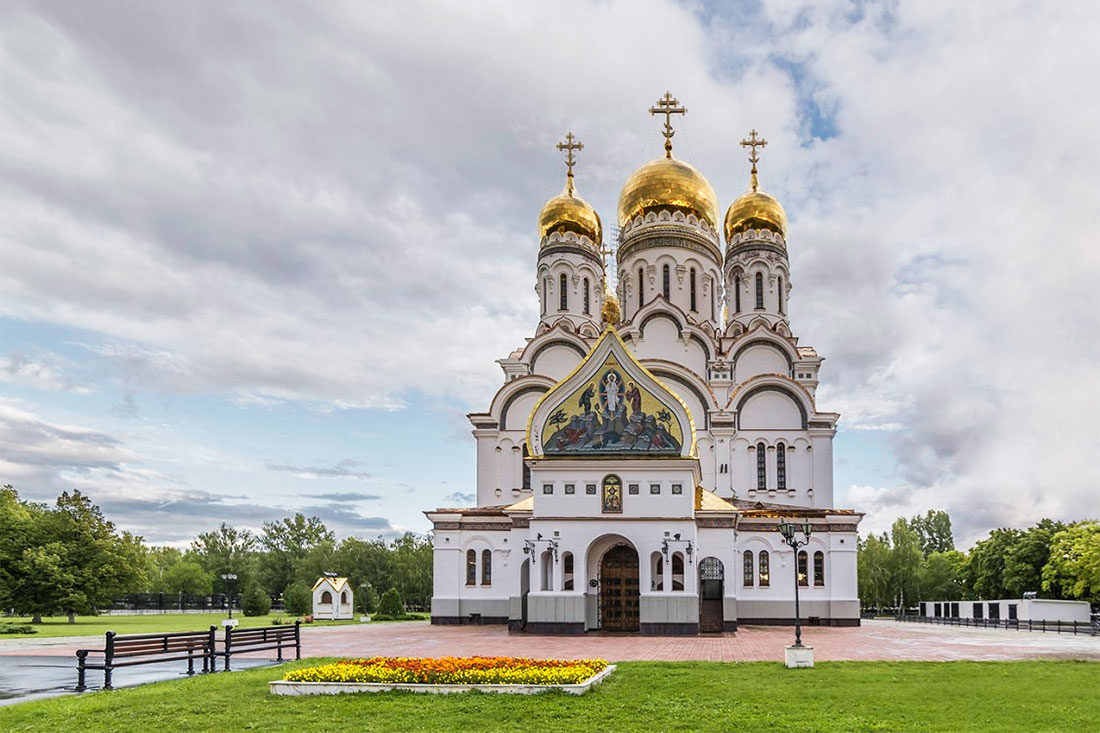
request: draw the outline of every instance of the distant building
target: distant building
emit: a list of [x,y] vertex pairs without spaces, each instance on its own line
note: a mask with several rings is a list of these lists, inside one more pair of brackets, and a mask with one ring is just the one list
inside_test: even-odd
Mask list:
[[346,577],[323,576],[317,580],[312,590],[313,596],[313,617],[317,619],[340,620],[353,619],[354,595]]
[[1005,621],[1049,621],[1090,623],[1090,606],[1088,602],[1079,601],[1027,598],[1023,599],[948,601],[926,601],[919,604],[921,617]]

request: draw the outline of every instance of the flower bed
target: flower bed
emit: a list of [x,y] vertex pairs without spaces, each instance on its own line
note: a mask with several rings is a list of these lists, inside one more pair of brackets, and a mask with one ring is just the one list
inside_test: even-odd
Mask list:
[[347,659],[335,663],[289,671],[281,681],[271,683],[272,692],[279,694],[331,694],[343,692],[373,692],[396,689],[426,692],[448,692],[478,689],[495,692],[532,693],[554,688],[580,695],[615,669],[604,660],[592,659],[570,660],[554,660],[506,657],[471,657],[415,658],[373,657],[365,659]]

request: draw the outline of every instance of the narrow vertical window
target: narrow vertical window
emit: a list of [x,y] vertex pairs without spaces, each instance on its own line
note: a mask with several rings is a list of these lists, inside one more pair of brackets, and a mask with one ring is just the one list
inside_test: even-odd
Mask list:
[[[525,460],[521,459],[522,471],[522,488],[525,490],[531,490],[531,471]],[[526,442],[522,446],[522,458],[525,459],[529,456],[529,451]]]
[[679,552],[674,552],[671,560],[672,580],[672,591],[684,591],[684,559],[683,554]]
[[759,561],[758,565],[759,575],[759,587],[770,587],[770,559],[769,552],[765,550],[759,553]]
[[784,282],[782,277],[778,277],[778,311],[781,315],[785,314],[784,291]]
[[574,561],[572,552],[565,552],[562,556],[563,590],[574,590]]
[[808,556],[806,551],[802,550],[798,552],[797,561],[798,585],[804,587],[808,585]]
[[566,310],[568,306],[567,289],[567,277],[564,273],[559,276],[559,286],[560,290],[559,297],[559,310]]
[[786,449],[784,443],[778,443],[776,451],[777,484],[778,490],[786,490]]
[[759,309],[764,309],[764,298],[763,275],[758,272],[755,277],[756,308]]
[[757,459],[757,488],[762,491],[766,489],[766,448],[764,442],[759,442],[756,447]]
[[542,293],[542,313],[545,314],[548,309],[549,285],[549,279],[544,278],[543,282]]
[[588,278],[584,278],[583,283],[584,290],[583,299],[583,311],[585,315],[590,315],[590,286]]
[[741,280],[740,276],[736,276],[734,282],[734,313],[740,313],[741,309]]
[[824,554],[821,550],[814,553],[814,586],[825,586],[825,567]]
[[639,267],[638,276],[638,306],[640,310],[644,304],[644,270]]
[[754,574],[754,570],[753,555],[751,551],[746,550],[743,554],[743,585],[746,587],[751,587],[755,584],[753,580]]
[[667,264],[663,266],[662,273],[662,289],[663,295],[666,299],[670,299],[670,268]]
[[491,585],[492,577],[492,555],[491,550],[485,548],[482,552],[481,583],[483,585]]
[[712,321],[716,319],[716,300],[715,289],[712,285],[711,289],[710,310],[710,316]]
[[693,311],[697,311],[696,280],[696,272],[695,268],[691,268],[690,273],[690,309]]
[[476,585],[477,575],[477,554],[475,550],[471,549],[466,552],[466,585],[471,586]]

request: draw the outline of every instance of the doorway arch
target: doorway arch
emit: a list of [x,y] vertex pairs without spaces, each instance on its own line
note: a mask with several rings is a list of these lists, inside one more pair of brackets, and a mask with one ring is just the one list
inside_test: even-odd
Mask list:
[[607,550],[601,558],[599,566],[599,595],[600,629],[608,631],[638,631],[640,614],[639,563],[637,551],[628,543],[619,543]]
[[699,563],[699,584],[700,604],[699,629],[700,633],[714,633],[723,631],[724,568],[723,564],[719,559],[709,555]]

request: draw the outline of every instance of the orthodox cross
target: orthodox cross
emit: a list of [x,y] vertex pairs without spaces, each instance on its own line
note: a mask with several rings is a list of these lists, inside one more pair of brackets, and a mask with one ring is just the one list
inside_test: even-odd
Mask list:
[[556,147],[560,151],[566,151],[567,177],[567,189],[570,195],[574,190],[573,180],[574,181],[573,167],[576,161],[574,150],[578,151],[583,150],[584,146],[579,140],[578,142],[572,132],[568,132],[566,136],[566,141],[557,143]]
[[754,128],[750,133],[749,138],[739,142],[742,147],[751,148],[751,153],[749,159],[752,164],[751,173],[751,187],[754,192],[757,191],[758,186],[757,169],[757,163],[759,159],[757,151],[757,147],[766,147],[767,143],[765,139],[757,137],[757,132]]
[[674,131],[670,123],[672,114],[686,114],[686,108],[679,106],[679,101],[666,91],[664,97],[658,100],[656,107],[651,107],[649,111],[651,115],[663,114],[666,118],[664,126],[663,134],[665,138],[665,149],[667,158],[671,158],[671,154],[672,146],[671,139],[674,135]]

